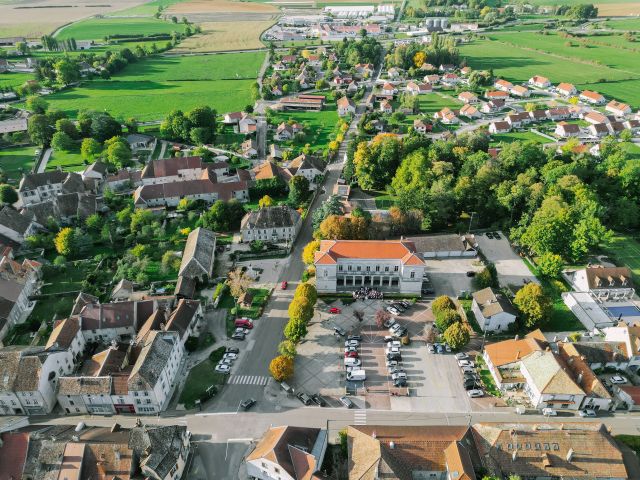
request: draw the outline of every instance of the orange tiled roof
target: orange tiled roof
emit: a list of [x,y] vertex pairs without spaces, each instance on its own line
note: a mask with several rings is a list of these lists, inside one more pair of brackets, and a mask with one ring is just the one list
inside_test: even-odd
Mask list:
[[505,365],[518,361],[535,351],[541,351],[544,338],[540,330],[535,330],[527,335],[525,338],[516,340],[512,339],[487,345],[485,347],[485,351],[491,362],[495,367],[499,367]]
[[336,264],[338,259],[343,258],[374,259],[396,259],[407,265],[424,265],[424,261],[417,256],[414,242],[404,241],[362,240],[321,240],[320,249],[315,255],[315,263],[320,264]]

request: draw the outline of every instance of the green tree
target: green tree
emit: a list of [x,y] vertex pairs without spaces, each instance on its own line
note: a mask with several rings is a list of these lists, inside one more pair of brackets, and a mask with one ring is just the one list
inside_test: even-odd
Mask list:
[[[116,141],[111,143],[107,146],[105,159],[111,164],[117,168],[122,168],[131,165],[132,153],[127,141]],[[117,139],[121,137],[113,137]]]
[[299,284],[295,291],[294,295],[294,299],[303,298],[310,302],[311,305],[315,305],[317,298],[317,292],[316,287],[312,284],[308,282],[304,282]]
[[68,152],[72,150],[74,146],[74,142],[72,138],[64,132],[57,132],[53,134],[51,141],[51,145],[54,150],[65,152]]
[[29,136],[33,142],[44,146],[48,146],[54,133],[54,129],[52,124],[46,115],[40,114],[36,114],[29,117],[27,131]]
[[477,273],[474,279],[474,284],[477,289],[482,289],[490,287],[497,288],[499,285],[497,273],[494,263],[488,263],[481,271]]
[[0,204],[5,205],[11,205],[18,201],[18,195],[15,189],[11,185],[5,184],[0,184]]
[[279,344],[278,349],[279,352],[282,356],[294,359],[297,354],[296,344],[290,340],[284,340]]
[[559,255],[547,252],[540,256],[537,260],[537,265],[540,272],[543,275],[550,278],[558,278],[562,271],[564,264],[563,260]]
[[541,286],[535,282],[530,282],[521,288],[516,294],[514,301],[515,305],[521,313],[525,324],[529,328],[538,327],[543,325],[551,317],[553,306],[551,300],[544,292]]
[[272,206],[274,203],[273,199],[268,195],[264,195],[259,201],[258,204],[260,208],[264,208]]
[[309,187],[309,181],[305,177],[296,175],[289,180],[289,194],[288,199],[290,204],[295,208],[299,207],[306,201],[310,194]]
[[458,350],[465,346],[469,343],[470,339],[470,334],[469,330],[466,325],[461,322],[455,322],[448,327],[445,331],[443,335],[446,342],[453,350]]
[[439,312],[435,317],[435,323],[438,328],[441,332],[445,332],[452,324],[461,322],[461,318],[459,314],[456,310],[452,309],[447,309]]
[[80,76],[79,68],[76,62],[68,58],[62,58],[56,62],[54,66],[56,74],[56,78],[57,82],[64,86],[77,81]]
[[292,377],[294,372],[294,364],[293,359],[282,355],[276,357],[271,361],[269,366],[269,370],[272,376],[276,381],[281,382],[286,380]]
[[36,95],[31,95],[27,97],[25,103],[26,109],[33,113],[44,114],[47,110],[49,105],[47,101],[41,97]]
[[69,227],[65,227],[59,231],[54,240],[54,246],[59,255],[68,256],[74,251],[75,244],[74,242],[75,238],[73,229]]
[[446,310],[451,310],[451,309],[455,310],[456,307],[455,304],[449,296],[445,295],[441,295],[433,300],[431,307],[434,316],[437,315]]
[[[130,215],[130,231],[135,234],[145,226],[150,225],[157,220],[153,212],[149,210],[143,209],[137,209],[132,213]],[[123,216],[127,216],[124,213]]]
[[291,320],[300,320],[306,324],[313,316],[314,311],[312,303],[307,298],[299,297],[294,297],[288,308],[288,315]]
[[85,225],[89,231],[96,232],[100,231],[102,227],[102,220],[99,214],[95,213],[86,218],[85,223]]
[[307,333],[307,322],[300,319],[295,318],[291,318],[287,323],[284,330],[284,334],[286,338],[294,343],[298,343],[301,339],[305,337]]
[[92,138],[83,138],[80,151],[82,159],[88,162],[92,162],[101,154],[102,150],[101,144]]
[[61,118],[55,122],[55,130],[59,132],[63,132],[67,135],[74,140],[79,139],[79,133],[77,128],[75,124],[72,120],[65,118]]

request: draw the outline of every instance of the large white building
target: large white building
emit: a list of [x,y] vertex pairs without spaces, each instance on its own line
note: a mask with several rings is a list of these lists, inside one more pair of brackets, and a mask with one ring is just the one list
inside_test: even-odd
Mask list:
[[417,295],[420,294],[425,265],[424,261],[416,252],[416,248],[413,242],[398,240],[322,240],[319,251],[315,253],[316,281],[318,292],[329,293],[354,290],[364,286],[383,291]]
[[246,214],[241,223],[241,233],[243,242],[250,242],[256,240],[278,243],[293,243],[299,231],[302,224],[302,220],[300,214],[295,210],[287,206],[282,205],[278,206],[267,207],[252,211]]

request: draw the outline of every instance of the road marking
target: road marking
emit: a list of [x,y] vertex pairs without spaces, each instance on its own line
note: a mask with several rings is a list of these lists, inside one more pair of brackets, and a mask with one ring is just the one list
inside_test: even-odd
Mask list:
[[366,425],[367,421],[367,414],[366,409],[359,409],[354,412],[354,424],[357,425]]
[[262,386],[268,384],[269,376],[249,375],[231,375],[228,382],[229,385],[258,385]]

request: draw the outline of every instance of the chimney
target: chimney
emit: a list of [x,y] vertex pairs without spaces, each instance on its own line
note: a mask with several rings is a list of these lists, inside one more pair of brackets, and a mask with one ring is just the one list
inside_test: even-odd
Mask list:
[[395,447],[395,442],[391,441],[390,443],[389,441],[389,447],[390,449],[394,449]]
[[121,459],[121,454],[119,450],[116,450],[115,453],[115,459],[118,461],[122,460]]
[[570,448],[568,452],[567,453],[566,460],[569,462],[571,462],[573,458],[574,452],[573,448]]
[[519,335],[516,334],[514,338],[514,340],[517,340],[515,341],[519,340]]
[[517,450],[514,450],[512,454],[512,461],[514,461],[515,462],[517,458]]
[[577,379],[577,384],[580,385],[582,384],[583,378],[583,374],[581,373],[579,373]]
[[376,439],[377,437],[377,435],[375,429],[372,433],[372,438]]
[[520,357],[520,351],[519,349],[516,353],[516,359],[519,359]]

